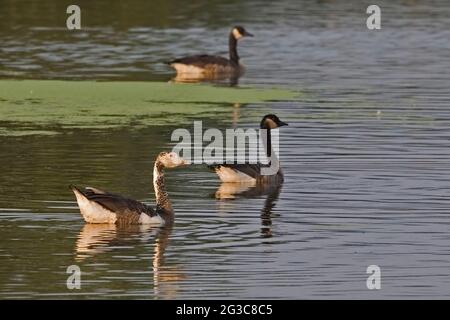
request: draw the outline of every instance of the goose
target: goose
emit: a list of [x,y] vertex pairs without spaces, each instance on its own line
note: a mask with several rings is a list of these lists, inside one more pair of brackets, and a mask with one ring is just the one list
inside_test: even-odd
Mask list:
[[83,190],[73,185],[69,187],[74,193],[82,216],[87,223],[131,224],[154,224],[163,225],[173,218],[173,209],[164,185],[164,168],[173,168],[189,164],[187,161],[180,157],[174,152],[161,152],[157,157],[155,161],[153,173],[153,184],[155,192],[156,202],[156,207],[155,209],[145,204],[135,200],[127,198],[117,194],[111,193],[92,187],[87,187]]
[[230,182],[234,183],[236,182],[249,184],[268,183],[279,183],[283,182],[283,174],[279,165],[278,159],[275,157],[269,157],[274,153],[271,142],[271,130],[284,126],[289,125],[282,121],[274,114],[267,114],[262,119],[260,125],[260,129],[267,129],[267,140],[264,146],[266,150],[266,155],[274,161],[278,161],[278,171],[272,175],[263,175],[261,171],[264,166],[268,167],[270,165],[264,165],[259,163],[253,164],[218,164],[210,165],[209,168],[213,170],[219,177],[222,182]]
[[177,71],[177,77],[186,78],[215,78],[221,75],[239,75],[243,73],[244,67],[239,62],[239,56],[237,52],[237,41],[244,37],[252,37],[253,35],[247,31],[241,26],[234,26],[229,35],[229,59],[220,56],[204,55],[206,54],[184,57],[170,61],[167,63]]

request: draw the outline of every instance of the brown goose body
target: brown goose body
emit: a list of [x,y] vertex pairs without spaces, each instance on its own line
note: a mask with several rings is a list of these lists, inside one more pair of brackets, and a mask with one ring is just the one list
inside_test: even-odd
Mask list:
[[171,168],[187,164],[185,160],[181,158],[175,153],[171,153],[161,152],[155,161],[153,182],[156,200],[156,207],[153,208],[143,203],[120,195],[108,192],[95,188],[87,187],[83,190],[75,186],[70,187],[75,195],[80,212],[87,223],[135,224],[164,224],[173,214],[173,209],[164,185],[164,168]]
[[115,194],[88,187],[83,190],[75,186],[70,186],[75,195],[80,211],[86,222],[91,223],[106,223],[129,224],[144,224],[148,221],[150,224],[152,220],[155,224],[159,224],[163,222],[159,214],[151,207],[138,201]]

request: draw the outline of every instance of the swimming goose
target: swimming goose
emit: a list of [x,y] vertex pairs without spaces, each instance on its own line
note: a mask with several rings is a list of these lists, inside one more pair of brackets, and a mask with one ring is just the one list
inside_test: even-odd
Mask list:
[[237,51],[237,41],[244,37],[252,37],[253,35],[245,30],[242,26],[234,26],[229,35],[229,59],[218,56],[206,55],[197,55],[180,58],[167,63],[177,71],[177,77],[192,78],[214,78],[219,75],[239,75],[243,73],[244,67],[239,62],[239,57]]
[[[218,175],[222,182],[229,182],[250,183],[254,184],[263,183],[278,183],[283,181],[283,175],[278,160],[275,155],[272,160],[278,162],[278,171],[272,175],[263,175],[261,169],[265,167],[269,167],[269,165],[259,164],[261,163],[251,164],[220,164],[210,165],[209,168],[213,169]],[[269,159],[272,154],[275,154],[272,148],[271,139],[271,130],[283,126],[287,126],[288,124],[282,121],[274,114],[269,114],[264,116],[260,124],[260,129],[267,129],[267,140],[264,146],[266,151],[266,154]]]
[[126,198],[120,195],[107,192],[91,187],[87,187],[83,190],[74,186],[70,186],[75,195],[80,211],[86,222],[91,223],[142,224],[163,224],[173,217],[173,210],[164,185],[164,168],[173,168],[189,164],[188,162],[180,157],[175,152],[161,152],[157,157],[155,161],[153,173],[153,184],[155,192],[156,202],[156,209],[135,200]]

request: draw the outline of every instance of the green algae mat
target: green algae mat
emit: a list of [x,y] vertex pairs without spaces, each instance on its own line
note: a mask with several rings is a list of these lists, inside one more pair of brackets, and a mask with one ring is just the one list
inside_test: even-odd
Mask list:
[[[106,82],[82,81],[26,80],[0,80],[0,135],[39,134],[51,134],[52,131],[46,131],[45,127],[74,128],[100,128],[115,127],[131,125],[135,126],[152,125],[181,122],[188,116],[200,115],[204,117],[213,116],[235,105],[240,105],[292,99],[300,94],[292,90],[272,88],[225,87],[202,84],[182,84],[159,82]],[[23,128],[28,126],[28,130],[15,130],[12,124]]]

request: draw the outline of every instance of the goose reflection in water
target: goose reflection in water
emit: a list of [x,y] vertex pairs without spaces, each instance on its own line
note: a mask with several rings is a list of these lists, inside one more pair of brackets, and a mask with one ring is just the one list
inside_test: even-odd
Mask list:
[[76,245],[76,260],[80,262],[91,257],[109,252],[114,250],[118,250],[117,246],[127,246],[144,245],[152,242],[152,238],[155,243],[152,258],[153,283],[154,299],[172,299],[176,298],[179,290],[179,281],[187,278],[180,270],[179,266],[165,266],[164,260],[164,255],[169,243],[173,225],[173,221],[162,227],[158,227],[146,225],[85,224],[79,233]]
[[215,198],[222,201],[239,199],[240,198],[248,199],[257,198],[265,196],[266,198],[261,213],[261,236],[267,238],[272,236],[272,224],[273,210],[275,207],[282,189],[282,183],[270,184],[244,183],[227,183],[225,182],[220,185],[214,195]]

